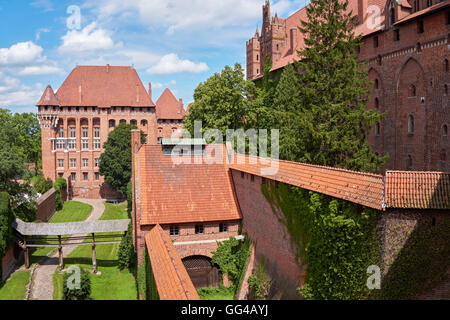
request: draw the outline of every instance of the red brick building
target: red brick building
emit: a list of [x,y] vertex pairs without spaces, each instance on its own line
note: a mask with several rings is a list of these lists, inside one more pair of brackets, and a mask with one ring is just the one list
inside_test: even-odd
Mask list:
[[[450,171],[449,153],[450,149],[449,131],[450,121],[449,87],[450,83],[449,51],[450,39],[450,0],[350,0],[348,9],[358,16],[360,22],[355,33],[363,35],[363,44],[359,53],[359,59],[368,63],[369,80],[374,81],[368,108],[375,108],[387,114],[384,120],[372,128],[368,140],[374,151],[380,154],[390,154],[385,168],[399,170],[429,170]],[[272,73],[280,69],[298,59],[296,51],[304,47],[304,36],[297,28],[306,17],[306,8],[301,9],[286,19],[271,15],[269,0],[263,7],[263,21],[261,33],[257,30],[253,38],[247,41],[247,78],[254,80],[261,78],[264,68],[264,57],[268,55],[272,57]]]
[[[157,122],[167,122],[171,127],[182,128],[182,118],[186,113],[181,104],[167,89],[156,105],[152,99],[151,84],[146,91],[135,69],[131,67],[107,66],[78,66],[68,76],[56,93],[48,86],[37,104],[42,136],[42,154],[43,172],[46,178],[54,180],[59,177],[68,178],[70,195],[74,197],[99,198],[115,199],[119,196],[104,183],[104,179],[99,173],[99,159],[108,136],[115,126],[123,122],[136,125],[150,139],[156,139],[148,143],[156,143]],[[161,133],[161,137],[171,138],[171,130],[166,130]]]

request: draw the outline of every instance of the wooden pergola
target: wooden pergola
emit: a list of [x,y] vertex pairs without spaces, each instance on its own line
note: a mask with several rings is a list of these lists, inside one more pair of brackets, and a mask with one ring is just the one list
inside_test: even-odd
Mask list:
[[130,221],[129,219],[85,222],[59,223],[26,223],[17,218],[13,224],[14,233],[17,244],[24,250],[25,262],[26,269],[30,267],[29,252],[29,248],[48,247],[58,248],[60,270],[64,270],[63,251],[63,247],[72,245],[81,246],[91,245],[92,249],[92,256],[93,272],[97,274],[96,248],[96,244],[111,244],[120,243],[128,228]]

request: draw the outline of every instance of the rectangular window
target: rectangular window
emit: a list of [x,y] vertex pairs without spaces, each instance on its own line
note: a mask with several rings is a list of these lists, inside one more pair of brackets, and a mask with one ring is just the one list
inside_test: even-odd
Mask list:
[[58,127],[58,137],[60,138],[64,138],[64,128],[60,127],[59,129]]
[[87,127],[83,127],[82,130],[82,137],[84,138],[88,138],[88,129]]
[[227,224],[222,223],[220,224],[219,225],[219,232],[226,232],[228,231],[228,227]]
[[76,140],[74,139],[70,139],[68,142],[68,148],[71,149],[76,149]]
[[94,138],[100,138],[100,129],[99,127],[95,127],[94,130]]
[[85,150],[89,149],[89,139],[82,139],[82,149]]
[[61,139],[57,139],[56,142],[56,148],[57,150],[61,150],[64,149],[65,143],[65,141]]
[[88,159],[84,158],[83,160],[82,158],[83,163],[83,167],[88,167]]
[[418,23],[418,33],[420,34],[424,33],[424,24],[423,20],[419,20]]
[[95,174],[95,179],[96,181],[100,180],[100,175],[97,171]]
[[195,225],[195,234],[203,234],[204,232],[204,226],[202,225]]
[[178,236],[179,234],[179,227],[177,226],[170,226],[170,235],[173,236]]
[[94,149],[98,149],[97,150],[101,148],[101,146],[100,139],[94,139]]
[[70,133],[70,137],[73,138],[77,137],[76,136],[76,128],[74,127],[70,127],[69,129]]
[[64,168],[64,160],[62,159],[58,159],[58,168]]
[[399,41],[400,39],[400,34],[398,29],[396,30],[394,30],[394,41]]
[[95,158],[94,161],[94,163],[95,167],[99,167],[99,158]]
[[379,44],[378,36],[376,36],[372,39],[374,39],[374,48],[378,48]]
[[76,168],[76,159],[70,159],[70,167],[72,168]]
[[76,181],[76,173],[71,173],[71,179],[72,181]]
[[88,173],[84,172],[83,175],[83,180],[86,181],[88,180]]

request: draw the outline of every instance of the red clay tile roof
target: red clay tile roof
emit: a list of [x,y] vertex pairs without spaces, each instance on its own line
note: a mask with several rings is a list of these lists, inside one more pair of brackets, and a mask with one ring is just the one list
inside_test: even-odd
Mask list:
[[179,120],[183,119],[185,114],[183,106],[181,102],[177,100],[170,90],[166,88],[156,103],[156,116],[160,119],[168,119]]
[[[225,164],[214,164],[208,165],[202,157],[184,156],[184,160],[190,158],[192,164],[173,164],[171,156],[162,155],[162,145],[143,145],[139,152],[140,187],[142,220],[143,225],[222,221],[237,220],[241,219],[231,182],[230,175]],[[200,164],[196,164],[195,160],[200,160]]]
[[[286,40],[287,46],[283,48],[277,57],[273,57],[273,63],[271,71],[279,69],[287,65],[299,60],[297,50],[305,49],[304,36],[298,29],[298,26],[301,26],[301,21],[305,21],[307,19],[306,6],[285,19],[278,19],[281,24],[286,23]],[[367,8],[372,5],[378,6],[381,10],[381,14],[379,18],[380,22],[380,26],[375,29],[368,29],[367,19],[372,16],[365,13],[364,23],[362,23],[356,27],[355,34],[365,36],[383,29],[385,17],[384,10],[387,0],[362,0],[367,2],[366,7]],[[352,11],[356,16],[358,13],[358,0],[350,0],[348,6],[348,11]],[[291,29],[294,29],[295,35],[293,41],[293,48],[291,48]]]
[[435,4],[429,7],[411,14],[400,20],[395,23],[395,25],[399,25],[424,15],[429,14],[442,8],[450,6],[450,1],[446,0],[446,1]]
[[157,224],[145,237],[148,252],[151,263],[152,270],[159,296],[161,300],[200,300],[196,290],[168,234]]
[[[341,169],[320,166],[279,160],[278,163],[278,172],[272,175],[262,173],[261,169],[271,166],[266,163],[261,163],[261,158],[245,156],[245,164],[238,164],[236,158],[234,162],[228,166],[232,169],[241,171],[299,187],[308,190],[320,193],[380,210],[382,209],[383,197],[383,176],[369,173],[364,173]],[[256,164],[251,164],[250,160],[256,161]]]
[[450,209],[450,173],[430,172],[418,172],[386,171],[386,206],[389,208],[404,208],[427,209]]
[[60,104],[56,96],[55,95],[53,90],[51,86],[49,85],[48,85],[45,90],[40,100],[39,101],[36,105],[37,106],[59,106]]
[[143,85],[135,69],[131,67],[121,66],[108,66],[78,66],[70,73],[57,92],[58,99],[62,106],[72,106],[123,107],[154,107],[155,105]]

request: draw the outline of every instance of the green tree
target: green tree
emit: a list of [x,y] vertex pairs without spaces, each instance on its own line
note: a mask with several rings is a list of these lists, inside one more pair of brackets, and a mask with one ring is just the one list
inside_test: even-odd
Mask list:
[[[132,171],[131,144],[131,130],[136,129],[138,127],[129,124],[121,123],[110,133],[107,140],[104,144],[104,151],[100,157],[99,170],[100,174],[104,176],[106,181],[111,187],[126,197],[127,191],[127,185],[131,178]],[[145,144],[145,137],[142,131],[141,134],[141,142]]]
[[226,66],[219,75],[217,72],[203,83],[200,83],[194,92],[194,102],[190,107],[188,116],[184,118],[185,127],[192,135],[194,132],[194,121],[202,121],[203,130],[212,129],[218,129],[225,135],[227,129],[237,129],[245,127],[246,119],[251,108],[250,104],[256,90],[254,83],[245,79],[243,70],[241,65],[236,63],[234,67]]
[[[2,260],[7,251],[12,239],[12,216],[10,206],[10,199],[9,195],[5,192],[0,192],[0,261]],[[2,282],[2,267],[0,262],[0,282]]]
[[305,36],[305,48],[298,52],[300,59],[300,94],[301,102],[299,110],[298,125],[301,140],[304,146],[304,153],[298,160],[310,163],[344,168],[361,171],[377,171],[386,159],[373,154],[367,143],[367,132],[374,124],[382,119],[382,115],[376,111],[366,109],[370,85],[366,66],[357,61],[356,51],[361,44],[361,36],[355,36],[356,17],[347,11],[348,0],[314,0],[306,9],[307,19],[301,22],[300,30]]

